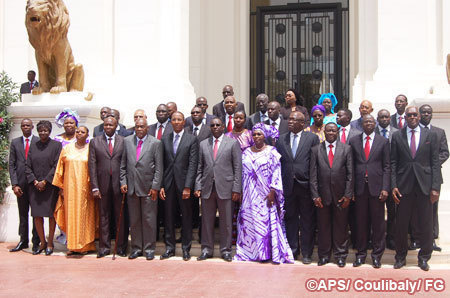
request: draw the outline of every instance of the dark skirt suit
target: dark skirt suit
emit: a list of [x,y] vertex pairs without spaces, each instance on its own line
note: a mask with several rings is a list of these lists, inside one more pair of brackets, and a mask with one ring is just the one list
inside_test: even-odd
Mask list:
[[[30,196],[31,216],[36,217],[54,217],[54,212],[58,196],[59,189],[52,184],[54,174],[62,147],[60,142],[49,139],[47,143],[42,143],[40,140],[31,144],[26,165],[26,173],[27,181],[29,184]],[[45,190],[40,193],[34,185],[35,180],[39,181],[46,180]]]

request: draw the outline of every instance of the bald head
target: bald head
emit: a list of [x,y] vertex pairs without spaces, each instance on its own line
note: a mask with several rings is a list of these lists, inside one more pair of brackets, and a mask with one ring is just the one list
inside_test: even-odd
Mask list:
[[363,100],[360,105],[359,109],[361,117],[363,117],[365,115],[371,114],[373,111],[373,107],[371,101],[367,100]]

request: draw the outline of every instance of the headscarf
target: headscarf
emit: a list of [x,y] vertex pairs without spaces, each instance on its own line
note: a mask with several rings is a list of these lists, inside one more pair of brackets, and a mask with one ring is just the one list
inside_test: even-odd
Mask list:
[[313,119],[313,114],[315,110],[320,110],[323,114],[324,118],[326,114],[326,111],[324,107],[320,104],[317,105],[315,105],[311,110],[311,119]]
[[259,122],[253,126],[252,131],[253,132],[257,130],[259,130],[263,133],[265,138],[271,138],[276,141],[279,137],[279,132],[274,126],[265,124],[263,122]]
[[[323,94],[322,94],[318,101],[318,105],[322,105],[324,99],[329,98],[331,101],[332,105],[330,113],[334,114],[334,109],[335,107],[338,103],[337,99],[333,93],[325,93]],[[325,114],[324,115],[325,117]]]
[[63,111],[56,116],[55,117],[55,121],[56,125],[60,128],[63,127],[65,119],[67,118],[71,118],[75,121],[77,128],[78,126],[79,120],[79,116],[77,112],[72,110],[69,108],[64,108]]

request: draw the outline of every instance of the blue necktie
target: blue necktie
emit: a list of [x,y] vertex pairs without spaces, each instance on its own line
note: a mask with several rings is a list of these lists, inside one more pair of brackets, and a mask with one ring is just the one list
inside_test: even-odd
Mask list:
[[176,154],[179,142],[179,137],[180,137],[178,133],[177,135],[176,133],[175,138],[173,145],[174,154]]
[[388,138],[387,135],[387,131],[384,127],[382,130],[382,133],[383,137]]
[[299,135],[295,134],[294,135],[292,146],[292,154],[295,159],[297,149],[298,147],[298,142],[297,140],[298,136]]

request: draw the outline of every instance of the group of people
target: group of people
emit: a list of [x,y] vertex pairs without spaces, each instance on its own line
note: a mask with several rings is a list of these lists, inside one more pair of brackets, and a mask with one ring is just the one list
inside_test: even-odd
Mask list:
[[[232,261],[232,244],[236,244],[235,260],[283,263],[291,263],[301,255],[303,264],[310,264],[316,239],[318,247],[319,266],[330,262],[332,254],[339,267],[345,267],[350,239],[357,252],[354,267],[365,264],[368,247],[372,247],[372,266],[379,269],[385,247],[396,250],[394,269],[404,267],[408,249],[420,248],[417,261],[420,268],[427,271],[432,251],[440,249],[434,241],[438,236],[437,203],[442,182],[441,165],[448,157],[448,148],[444,131],[430,124],[432,117],[432,106],[409,106],[405,95],[398,95],[395,101],[396,115],[382,108],[375,119],[370,101],[362,101],[359,109],[361,117],[352,122],[352,112],[344,107],[335,112],[339,100],[332,94],[323,94],[309,114],[296,90],[287,89],[284,107],[264,94],[257,95],[256,102],[257,112],[247,117],[243,103],[236,100],[232,86],[226,85],[222,90],[223,100],[213,107],[213,116],[207,113],[208,104],[206,97],[198,97],[189,117],[178,111],[176,103],[160,104],[156,111],[157,122],[149,126],[144,109],[134,112],[134,127],[127,129],[119,122],[120,112],[104,106],[99,113],[103,122],[94,129],[94,137],[90,140],[88,128],[79,124],[77,113],[67,108],[55,118],[56,124],[64,127],[64,134],[50,139],[52,123],[41,120],[37,125],[38,138],[32,135],[33,124],[29,118],[21,122],[23,136],[12,140],[10,162],[11,183],[19,203],[21,241],[10,251],[18,251],[28,246],[28,207],[34,219],[33,238],[33,254],[53,253],[53,239],[56,223],[67,236],[68,254],[83,254],[95,250],[95,239],[99,238],[97,258],[111,254],[111,238],[115,236],[118,256],[127,256],[128,236],[132,235],[129,260],[143,255],[148,260],[153,260],[161,217],[163,224],[166,249],[159,259],[166,259],[175,255],[176,242],[181,241],[183,260],[190,260],[193,226],[200,226],[201,252],[198,261],[213,257],[216,213],[219,213],[220,251],[223,260]],[[49,239],[44,238],[43,217],[48,217],[50,222]],[[176,239],[176,221],[181,222],[181,239]],[[385,222],[385,204],[388,210],[387,229]],[[408,233],[412,234],[411,243],[408,247]]]

